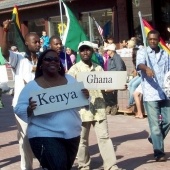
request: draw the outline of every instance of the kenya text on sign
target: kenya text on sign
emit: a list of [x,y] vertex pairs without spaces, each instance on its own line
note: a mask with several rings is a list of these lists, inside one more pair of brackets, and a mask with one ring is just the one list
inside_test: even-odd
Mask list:
[[30,96],[34,98],[31,100],[37,101],[37,106],[35,110],[34,111],[34,115],[39,115],[47,113],[55,112],[67,109],[75,108],[80,107],[87,105],[88,105],[88,101],[83,94],[81,90],[82,88],[83,90],[84,86],[82,82],[78,82],[78,83],[71,84],[55,87],[44,89],[40,91],[31,93]]

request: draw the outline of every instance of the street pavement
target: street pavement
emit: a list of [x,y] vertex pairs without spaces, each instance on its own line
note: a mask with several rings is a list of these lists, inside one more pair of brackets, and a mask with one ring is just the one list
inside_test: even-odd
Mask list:
[[[167,157],[167,162],[155,162],[153,156],[152,145],[147,141],[148,133],[148,125],[147,118],[143,119],[137,119],[132,115],[126,116],[122,114],[119,114],[115,116],[108,116],[108,121],[109,131],[110,137],[116,149],[117,161],[118,166],[126,169],[127,170],[170,170],[170,136],[169,134],[165,140],[165,149]],[[3,94],[2,99],[6,108],[0,109],[0,170],[20,170],[20,157],[18,147],[17,134],[15,121],[11,105],[12,96]],[[100,155],[96,139],[95,133],[93,128],[91,128],[90,136],[89,141],[89,149],[91,157],[91,168],[92,170],[96,169],[101,170],[103,169],[103,164],[102,159]],[[35,158],[34,163],[34,170],[40,170],[38,161]],[[77,160],[75,160],[72,170],[77,170]]]

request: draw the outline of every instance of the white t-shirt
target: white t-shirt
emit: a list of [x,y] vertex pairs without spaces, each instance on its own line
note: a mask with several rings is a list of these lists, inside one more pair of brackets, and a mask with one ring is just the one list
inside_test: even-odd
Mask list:
[[14,71],[15,76],[14,91],[14,96],[12,106],[15,107],[17,103],[19,95],[21,91],[24,87],[25,86],[25,82],[27,83],[35,78],[35,74],[36,73],[32,72],[33,64],[26,58],[25,57],[25,53],[21,53],[15,52],[10,51],[10,54],[9,61]]

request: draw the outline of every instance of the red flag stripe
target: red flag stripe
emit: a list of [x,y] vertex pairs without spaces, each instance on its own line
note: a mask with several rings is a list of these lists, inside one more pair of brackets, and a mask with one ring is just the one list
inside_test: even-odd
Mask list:
[[100,35],[102,36],[103,34],[103,30],[99,24],[95,21],[95,23]]
[[[170,50],[166,45],[166,44],[162,38],[160,36],[160,39],[159,46],[164,50],[170,55]],[[147,35],[149,31],[153,30],[153,27],[150,25],[149,24],[146,20],[142,19],[144,26],[145,30],[145,34]]]

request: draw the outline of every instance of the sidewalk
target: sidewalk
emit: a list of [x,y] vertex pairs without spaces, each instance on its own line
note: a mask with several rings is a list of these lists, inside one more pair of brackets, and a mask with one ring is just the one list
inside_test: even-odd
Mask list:
[[[167,162],[157,162],[153,159],[152,150],[152,145],[147,141],[148,133],[148,124],[147,119],[136,119],[132,116],[117,115],[115,116],[108,116],[108,120],[109,130],[110,136],[114,145],[116,145],[116,151],[118,166],[124,168],[127,170],[168,170],[170,166],[170,135],[168,135],[165,141],[165,150],[168,158]],[[18,148],[18,144],[16,136],[17,134],[14,116],[12,110],[11,103],[12,97],[9,95],[3,95],[2,98],[6,108],[0,109],[0,170],[20,170],[20,157]],[[101,156],[100,156],[95,134],[94,130],[92,127],[91,129],[89,142],[90,146],[89,148],[92,160],[91,166],[92,170],[97,169],[103,169],[102,160]],[[40,170],[38,161],[35,158],[34,165],[34,170]],[[73,170],[77,170],[77,162],[76,160],[72,169]]]

